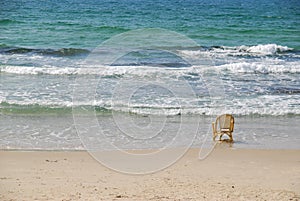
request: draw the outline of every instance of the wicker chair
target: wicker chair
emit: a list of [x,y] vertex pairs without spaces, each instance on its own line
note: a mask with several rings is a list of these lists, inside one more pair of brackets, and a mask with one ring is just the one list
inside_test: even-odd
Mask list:
[[232,134],[234,127],[234,118],[232,115],[228,114],[224,114],[217,117],[215,122],[212,123],[213,135],[213,141],[219,134],[220,136],[219,140],[223,140],[221,139],[224,134],[228,135],[230,139],[230,141],[233,141],[233,137]]

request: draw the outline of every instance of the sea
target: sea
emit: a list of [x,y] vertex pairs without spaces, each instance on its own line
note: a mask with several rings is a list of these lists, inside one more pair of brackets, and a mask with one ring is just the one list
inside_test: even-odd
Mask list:
[[212,136],[212,124],[218,115],[228,113],[235,117],[235,125],[233,134],[234,142],[227,146],[233,148],[270,149],[300,149],[300,0],[93,0],[13,0],[7,1],[1,0],[0,5],[0,150],[66,150],[157,149],[179,147],[208,147],[213,145]]

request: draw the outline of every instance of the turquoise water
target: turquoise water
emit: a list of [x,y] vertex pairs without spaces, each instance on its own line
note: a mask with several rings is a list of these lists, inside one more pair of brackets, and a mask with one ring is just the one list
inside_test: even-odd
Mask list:
[[[0,1],[0,149],[82,149],[86,148],[79,139],[74,122],[79,110],[79,118],[87,112],[94,112],[100,124],[104,122],[103,128],[113,143],[126,148],[161,148],[169,141],[180,124],[194,128],[199,120],[201,130],[194,144],[199,147],[210,131],[211,122],[220,113],[231,113],[237,118],[236,135],[236,147],[277,148],[298,148],[299,141],[300,89],[300,2],[296,0],[268,0],[264,1],[248,0],[241,1],[205,0],[164,0],[123,0],[119,1],[93,0],[84,1],[74,0],[63,2],[57,0],[51,1],[26,0],[22,1]],[[108,64],[101,61],[93,64],[91,58],[98,56],[104,60],[115,54],[119,54],[129,43],[145,47],[136,49]],[[160,128],[161,121],[166,123],[165,134],[146,140],[148,132],[139,130],[141,126],[147,130],[153,121],[152,129]],[[123,136],[117,120],[127,123],[130,135],[132,123],[138,125],[133,135]],[[147,48],[148,36],[154,40],[161,40],[161,48]],[[187,131],[177,146],[186,145],[194,133]],[[87,135],[92,143],[100,139],[90,131]],[[98,46],[104,42],[108,46],[104,49]],[[121,113],[121,120],[115,118]],[[100,143],[100,149],[106,146]],[[112,133],[119,133],[115,138]],[[143,134],[137,135],[137,130]],[[115,41],[118,37],[123,40]]]
[[125,0],[117,1],[99,0],[101,1],[91,0],[86,1],[74,0],[63,2],[57,0],[51,1],[2,1],[0,6],[1,44],[8,46],[39,48],[92,48],[112,36],[129,30],[141,28],[163,28],[181,33],[197,41],[200,45],[209,46],[231,46],[265,44],[275,43],[300,50],[300,40],[299,36],[300,26],[300,3],[296,0],[268,0],[264,1],[256,0],[247,0],[243,1],[237,0],[230,1],[216,0],[188,0],[184,1],[170,0],[161,1],[157,0]]

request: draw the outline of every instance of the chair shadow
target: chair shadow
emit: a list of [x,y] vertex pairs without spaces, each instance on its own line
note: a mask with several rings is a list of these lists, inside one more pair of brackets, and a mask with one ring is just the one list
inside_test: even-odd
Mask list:
[[220,139],[222,140],[217,140],[216,143],[215,148],[232,148],[235,141],[231,141],[230,139]]

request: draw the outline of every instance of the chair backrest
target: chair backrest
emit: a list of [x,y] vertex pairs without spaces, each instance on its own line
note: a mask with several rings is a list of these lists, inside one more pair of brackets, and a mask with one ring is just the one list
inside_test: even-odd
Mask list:
[[234,128],[234,117],[232,115],[228,114],[225,114],[218,116],[216,120],[216,124],[219,124],[219,128],[222,129],[229,129],[230,132],[232,132]]

